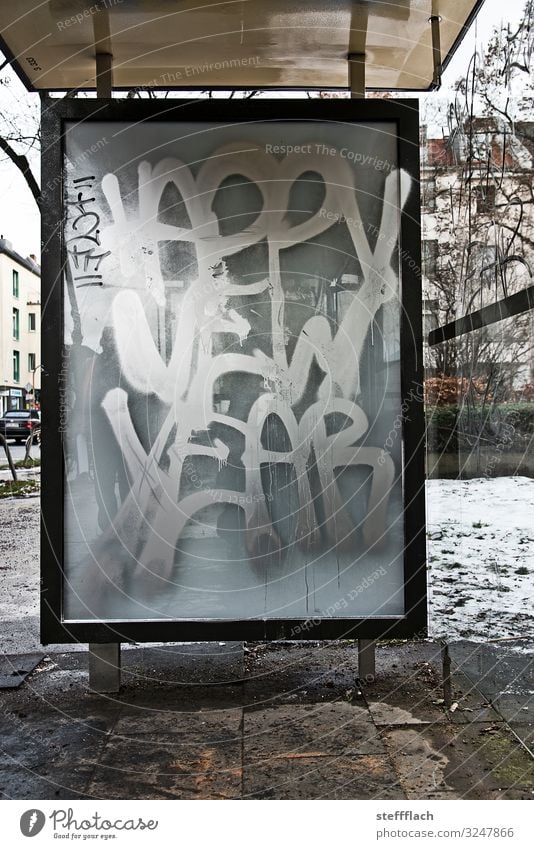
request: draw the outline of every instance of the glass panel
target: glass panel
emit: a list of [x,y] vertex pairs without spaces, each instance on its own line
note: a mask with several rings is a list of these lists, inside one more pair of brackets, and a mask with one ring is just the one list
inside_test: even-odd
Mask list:
[[[446,632],[449,638],[505,638],[527,633],[532,610],[524,577],[532,570],[532,501],[534,497],[534,388],[532,368],[534,347],[533,314],[529,312],[509,318],[430,349],[429,356],[434,363],[447,364],[447,373],[426,377],[428,435],[428,513],[431,621],[434,635]],[[486,591],[484,604],[480,602],[480,587]],[[454,598],[450,593],[450,584],[455,586]]]
[[409,177],[398,177],[396,127],[307,123],[238,125],[92,124],[68,127],[65,238],[70,266],[66,282],[67,407],[65,531],[66,619],[107,619],[400,616],[404,613],[400,409],[399,209],[409,190]]
[[471,0],[400,0],[375,0],[371,3],[356,3],[352,0],[316,0],[308,4],[287,0],[249,0],[245,3],[214,3],[209,0],[198,0],[190,7],[168,0],[128,0],[84,6],[63,1],[38,3],[34,0],[0,3],[0,27],[13,55],[18,58],[24,73],[38,89],[94,87],[95,11],[105,16],[113,47],[114,85],[120,87],[152,86],[161,88],[186,87],[240,86],[258,89],[293,87],[348,87],[347,53],[367,52],[366,79],[368,88],[428,90],[433,78],[433,59],[429,16],[439,13],[441,54],[445,62],[477,2]]

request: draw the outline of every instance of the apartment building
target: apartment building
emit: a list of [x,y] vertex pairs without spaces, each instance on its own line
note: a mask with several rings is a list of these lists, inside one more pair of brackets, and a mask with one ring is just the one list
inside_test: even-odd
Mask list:
[[[471,123],[442,138],[429,138],[424,127],[422,132],[421,159],[423,309],[425,339],[431,330],[529,288],[534,282],[534,122],[517,122],[513,133],[503,127],[493,118],[474,118]],[[502,377],[506,371],[515,389],[534,381],[534,310],[479,331],[472,338],[478,344],[476,369],[484,373],[497,370]],[[461,338],[425,351],[428,372],[450,373],[446,365],[455,359],[454,374],[460,360],[468,354],[472,362],[461,366],[473,370],[473,349],[457,352],[468,337]],[[450,351],[454,346],[457,354],[451,358]]]
[[40,291],[40,269],[35,256],[25,258],[18,254],[8,240],[0,235],[0,415],[9,410],[26,409],[39,404],[40,394],[40,324],[41,314]]

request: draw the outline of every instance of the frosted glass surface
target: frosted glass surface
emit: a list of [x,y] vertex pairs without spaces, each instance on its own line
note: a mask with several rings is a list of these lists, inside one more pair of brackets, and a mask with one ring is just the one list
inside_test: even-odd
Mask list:
[[66,457],[64,610],[66,619],[151,619],[397,616],[404,614],[401,449],[399,211],[410,189],[408,176],[398,170],[395,126],[308,122],[235,125],[91,122],[67,127],[64,236],[67,254],[65,281],[65,449]]

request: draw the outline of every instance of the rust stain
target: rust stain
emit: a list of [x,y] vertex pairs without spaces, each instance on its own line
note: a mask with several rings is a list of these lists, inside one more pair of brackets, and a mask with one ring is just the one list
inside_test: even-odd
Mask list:
[[175,760],[170,764],[171,768],[184,771],[191,780],[191,790],[194,797],[203,799],[214,798],[228,799],[236,797],[232,790],[225,791],[224,787],[216,786],[228,784],[232,785],[234,778],[241,782],[242,776],[242,770],[241,766],[222,768],[217,763],[217,750],[212,748],[206,748],[198,756],[185,761]]
[[331,754],[322,752],[311,752],[297,753],[289,752],[280,754],[273,755],[268,759],[297,759],[316,758],[320,758],[333,757]]

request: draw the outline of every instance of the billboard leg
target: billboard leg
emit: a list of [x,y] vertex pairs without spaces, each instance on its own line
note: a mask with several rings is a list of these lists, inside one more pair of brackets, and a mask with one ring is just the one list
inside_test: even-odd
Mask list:
[[89,643],[89,686],[91,690],[101,693],[111,693],[118,692],[120,688],[120,643],[109,643],[105,644]]
[[374,640],[358,639],[358,677],[361,683],[370,683],[374,682],[376,676],[375,653],[376,644]]

